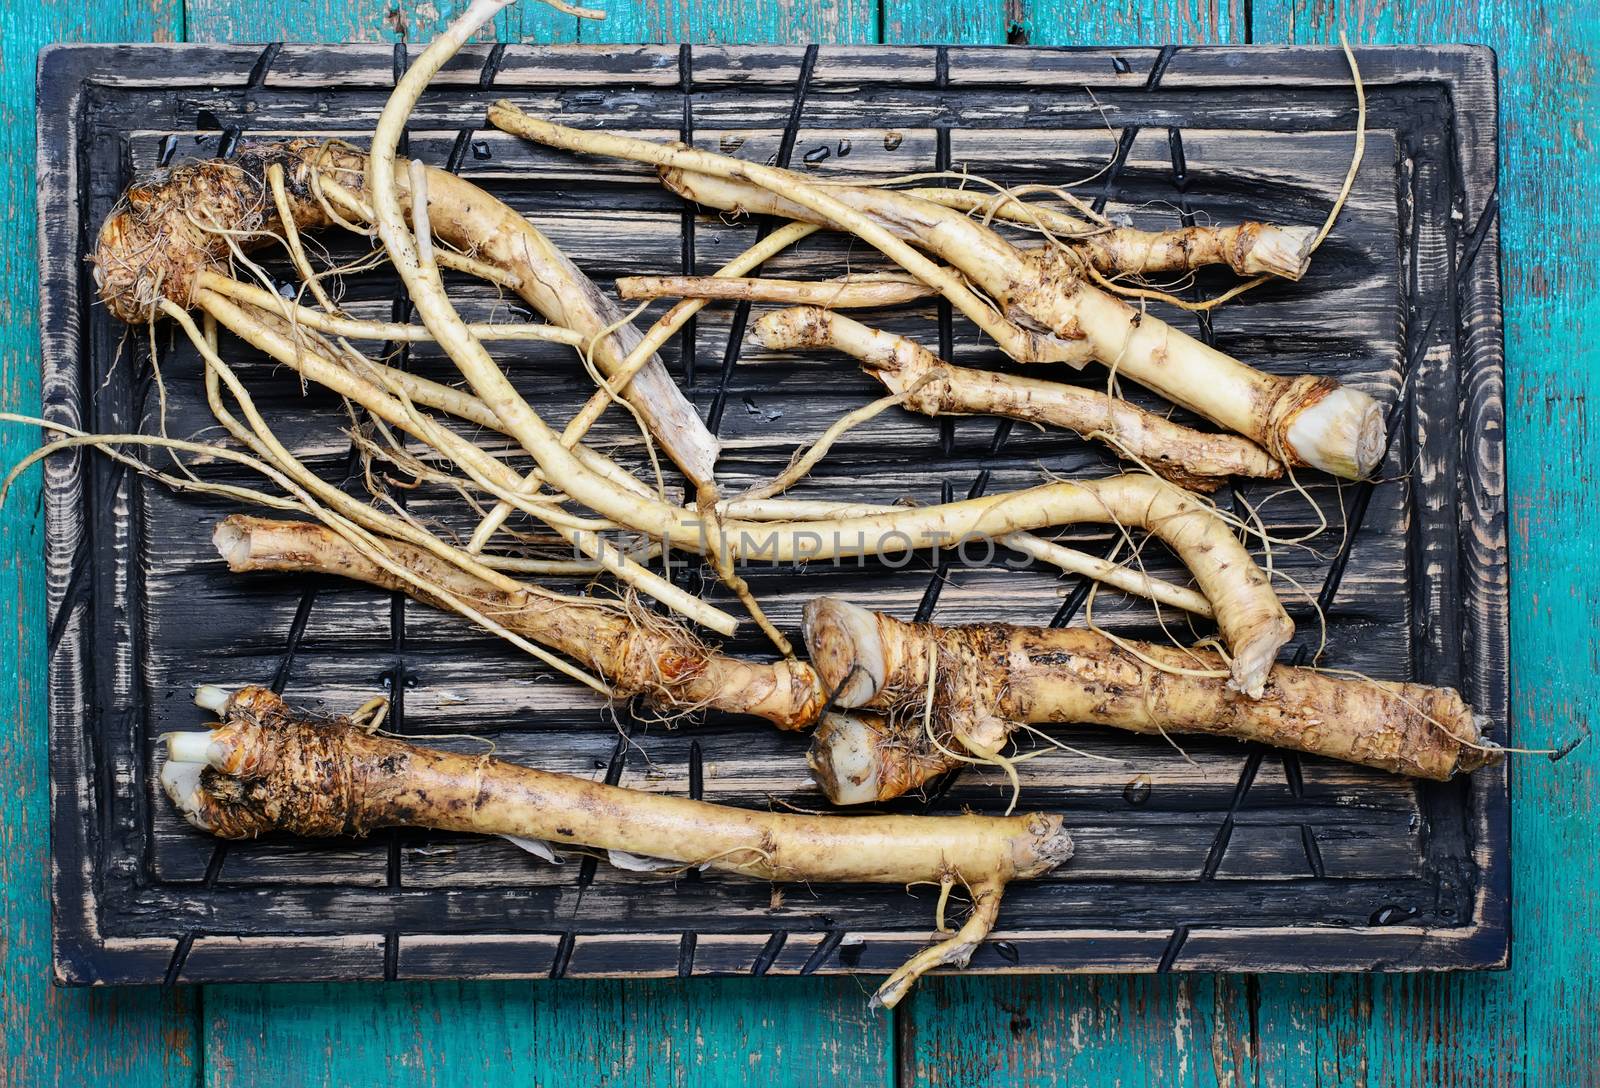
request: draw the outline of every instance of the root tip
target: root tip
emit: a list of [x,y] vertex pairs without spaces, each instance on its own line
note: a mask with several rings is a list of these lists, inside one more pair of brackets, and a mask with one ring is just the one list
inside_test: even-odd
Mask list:
[[1293,281],[1299,281],[1309,268],[1318,228],[1299,226],[1264,227],[1257,236],[1240,271],[1245,275],[1266,274]]
[[814,735],[807,757],[812,776],[831,803],[844,806],[874,803],[880,799],[882,756],[877,747],[882,732],[861,718],[850,714],[834,713],[826,716]]
[[204,763],[179,760],[169,757],[160,770],[160,780],[164,791],[188,823],[202,831],[211,831],[210,827],[203,815],[202,774],[208,765]]
[[833,693],[834,702],[839,706],[853,708],[868,705],[878,694],[886,678],[883,642],[875,614],[836,598],[818,597],[804,607],[803,638],[826,691]]
[[193,700],[195,705],[200,708],[220,715],[226,712],[232,700],[232,693],[222,687],[206,684],[195,687]]
[[249,530],[238,516],[229,516],[218,523],[212,538],[214,546],[231,570],[238,571],[245,569],[251,551]]
[[1347,387],[1339,387],[1299,412],[1290,422],[1285,436],[1290,447],[1306,464],[1342,478],[1363,479],[1375,470],[1383,455],[1387,435],[1382,411],[1376,400],[1364,393]]

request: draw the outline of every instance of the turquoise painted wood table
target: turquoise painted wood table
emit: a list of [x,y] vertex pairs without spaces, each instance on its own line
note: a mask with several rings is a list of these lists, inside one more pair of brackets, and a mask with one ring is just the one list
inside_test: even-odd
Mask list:
[[[838,979],[192,988],[87,992],[50,986],[42,531],[36,479],[25,481],[0,517],[0,602],[12,636],[0,641],[0,683],[13,720],[0,734],[0,940],[4,969],[0,1083],[221,1083],[814,1084],[1600,1084],[1600,831],[1596,745],[1584,745],[1556,766],[1535,755],[1513,763],[1515,890],[1513,970],[1498,974],[931,979],[891,1017],[867,1012],[863,982]],[[1115,6],[1071,0],[758,0],[754,3],[605,0],[608,22],[582,25],[530,3],[502,16],[497,33],[510,41],[1125,43],[1330,41],[1342,27],[1354,42],[1487,42],[1501,61],[1503,257],[1508,367],[1507,438],[1512,521],[1512,696],[1519,742],[1538,748],[1582,734],[1600,686],[1600,520],[1589,494],[1597,440],[1586,419],[1588,393],[1600,387],[1600,353],[1585,338],[1600,333],[1600,266],[1585,246],[1600,242],[1599,11],[1581,0],[1431,0],[1417,5],[1327,0],[1143,0]],[[49,41],[428,39],[451,5],[373,0],[116,0],[85,5],[47,1],[0,11],[4,233],[0,240],[0,405],[32,412],[39,400],[32,168],[34,55]],[[25,453],[33,435],[10,428],[0,433],[5,463]]]

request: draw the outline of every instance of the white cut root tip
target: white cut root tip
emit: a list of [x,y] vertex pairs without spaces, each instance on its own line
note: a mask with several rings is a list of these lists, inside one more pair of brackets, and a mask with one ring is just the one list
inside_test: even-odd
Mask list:
[[837,805],[855,805],[873,803],[879,800],[881,757],[874,742],[878,731],[855,715],[835,713],[827,716],[817,731],[807,757],[813,777],[830,801]]
[[1386,436],[1383,414],[1378,402],[1366,394],[1348,387],[1339,387],[1298,413],[1291,421],[1286,434],[1287,443],[1300,458],[1313,467],[1345,479],[1363,479],[1376,469],[1384,451]]
[[200,816],[200,788],[201,776],[206,767],[205,763],[176,760],[169,758],[163,765],[160,772],[160,783],[168,796],[189,824],[201,830],[211,830]]
[[877,618],[874,613],[836,598],[819,597],[805,605],[803,620],[803,636],[824,686],[837,706],[851,708],[864,706],[879,693],[887,675]]
[[214,740],[212,732],[174,732],[165,734],[162,739],[166,742],[168,759],[172,761],[205,764],[225,770],[225,752],[222,745]]
[[213,534],[213,544],[219,554],[233,571],[241,570],[241,565],[248,561],[251,551],[248,531],[239,527],[232,518],[227,518],[219,522]]
[[195,687],[193,702],[197,707],[220,715],[225,713],[232,700],[232,693],[222,687],[207,684]]

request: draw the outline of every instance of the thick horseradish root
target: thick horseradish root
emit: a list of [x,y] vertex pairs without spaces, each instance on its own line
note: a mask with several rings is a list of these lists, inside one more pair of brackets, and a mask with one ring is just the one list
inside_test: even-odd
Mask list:
[[[681,627],[642,609],[623,609],[595,601],[592,607],[530,585],[507,591],[418,548],[398,542],[386,542],[394,564],[472,604],[508,630],[586,664],[605,678],[619,697],[643,695],[667,713],[709,708],[764,718],[783,729],[803,729],[817,721],[825,697],[810,666],[791,659],[768,664],[732,658],[709,649]],[[332,531],[315,524],[233,515],[219,523],[212,540],[233,572],[267,571],[336,575],[406,594],[435,607],[451,607],[369,560]]]
[[[1193,574],[1201,592],[1209,600],[1221,637],[1231,653],[1232,683],[1247,694],[1257,694],[1278,649],[1292,636],[1294,627],[1267,578],[1216,511],[1188,493],[1148,474],[1134,473],[1098,480],[1052,482],[1022,491],[942,505],[794,522],[767,522],[727,519],[717,523],[724,535],[720,548],[729,555],[780,563],[902,551],[931,546],[949,547],[965,540],[1003,537],[1040,526],[1087,523],[1146,529],[1168,545]],[[713,529],[683,510],[673,511],[705,534]],[[649,501],[623,491],[618,496],[643,505]]]
[[1257,445],[1233,435],[1207,434],[1181,425],[1100,391],[952,365],[908,338],[871,328],[850,318],[816,307],[798,307],[765,314],[754,326],[754,335],[764,346],[780,350],[834,349],[853,356],[892,393],[904,395],[903,408],[932,416],[989,414],[1066,428],[1107,443],[1180,486],[1211,492],[1231,476],[1278,477],[1284,469]]
[[[1384,448],[1383,412],[1370,396],[1321,376],[1281,377],[1257,371],[1098,288],[1083,273],[1081,258],[1053,245],[1024,251],[960,211],[894,190],[841,184],[818,184],[796,173],[709,152],[608,133],[572,129],[525,114],[507,101],[491,105],[488,118],[496,127],[546,145],[657,165],[667,186],[691,201],[728,211],[768,214],[854,233],[941,294],[1018,361],[1100,361],[1179,404],[1262,445],[1273,457],[1290,465],[1309,465],[1345,478],[1361,478],[1373,471]],[[918,250],[934,253],[951,267],[941,267]],[[981,299],[968,283],[989,295]]]
[[817,598],[805,610],[805,639],[817,674],[841,707],[873,710],[885,718],[836,714],[816,733],[810,757],[814,774],[832,801],[848,805],[896,797],[979,753],[999,753],[1018,724],[1098,724],[1149,734],[1195,733],[1222,736],[1320,755],[1420,778],[1443,780],[1497,760],[1500,750],[1481,736],[1484,723],[1453,689],[1344,677],[1312,669],[1273,665],[1256,699],[1232,690],[1224,660],[1218,653],[1113,639],[1096,631],[990,624],[947,628],[905,622],[830,598]]
[[1059,816],[848,817],[753,811],[626,789],[492,759],[427,749],[369,733],[347,718],[318,719],[295,712],[265,688],[246,688],[228,698],[208,689],[202,700],[224,718],[208,732],[167,734],[161,784],[191,825],[226,839],[252,838],[275,832],[317,837],[366,834],[380,828],[401,826],[508,836],[642,855],[774,882],[960,886],[972,897],[973,913],[957,933],[914,956],[879,988],[873,1002],[892,1008],[921,974],[943,965],[964,966],[992,927],[1007,883],[1049,873],[1071,858],[1072,845]]

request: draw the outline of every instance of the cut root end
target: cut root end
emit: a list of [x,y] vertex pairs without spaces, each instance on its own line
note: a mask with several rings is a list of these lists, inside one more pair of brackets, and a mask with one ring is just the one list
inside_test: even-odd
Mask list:
[[1317,240],[1318,229],[1314,227],[1263,225],[1259,225],[1249,246],[1234,264],[1235,270],[1244,275],[1267,274],[1294,281],[1301,279],[1308,269]]
[[876,614],[836,598],[815,598],[804,607],[803,634],[812,662],[824,689],[838,706],[852,708],[868,705],[881,689],[887,676],[883,645]]
[[1306,464],[1344,479],[1363,479],[1375,471],[1383,455],[1387,437],[1383,412],[1377,401],[1363,392],[1347,387],[1338,387],[1295,414],[1286,431],[1287,446]]

